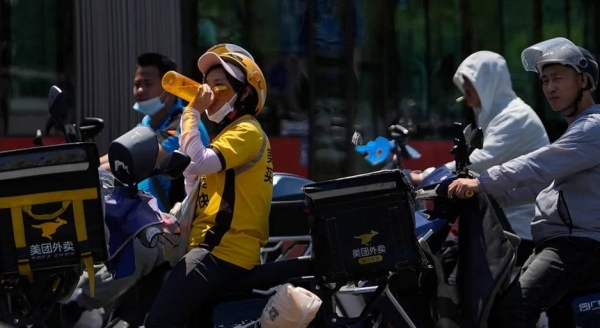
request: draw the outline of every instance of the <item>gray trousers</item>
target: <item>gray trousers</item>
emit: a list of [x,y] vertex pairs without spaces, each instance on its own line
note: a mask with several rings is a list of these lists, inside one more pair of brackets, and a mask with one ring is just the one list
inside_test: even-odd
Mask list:
[[559,302],[568,292],[582,288],[589,284],[594,284],[600,282],[600,266],[598,262],[600,255],[600,242],[586,238],[570,237],[559,237],[547,241],[535,248],[535,253],[531,255],[524,265],[519,280],[515,282],[507,292],[505,297],[502,301],[502,318],[504,322],[502,327],[511,328],[535,328],[541,312],[547,310]]
[[89,286],[89,276],[85,271],[79,281],[78,288],[81,288],[81,293],[77,293],[75,298],[80,305],[90,310],[109,306],[115,300],[137,283],[140,279],[147,275],[156,267],[166,262],[164,259],[162,245],[160,242],[156,248],[148,248],[142,245],[136,237],[134,243],[135,270],[133,274],[127,277],[116,279],[113,278],[104,265],[95,267],[95,293],[94,297],[90,297]]

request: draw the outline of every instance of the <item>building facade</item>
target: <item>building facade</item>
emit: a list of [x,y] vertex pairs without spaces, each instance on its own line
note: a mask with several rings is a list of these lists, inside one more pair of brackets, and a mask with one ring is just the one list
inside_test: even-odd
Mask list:
[[213,44],[226,42],[239,44],[251,52],[263,70],[268,83],[267,103],[260,117],[263,126],[274,142],[276,170],[300,173],[319,180],[372,170],[354,151],[350,142],[353,133],[358,130],[366,140],[385,134],[386,126],[398,117],[412,130],[411,141],[424,155],[422,160],[405,163],[413,169],[439,164],[448,159],[452,122],[473,120],[471,110],[454,101],[460,95],[451,78],[462,59],[479,49],[501,53],[507,60],[516,93],[534,108],[543,121],[552,139],[556,139],[565,129],[562,117],[549,111],[536,76],[522,70],[520,52],[531,44],[552,37],[563,36],[599,55],[600,22],[593,18],[600,16],[600,2],[589,0],[514,1],[502,0],[192,0],[170,1],[15,0],[1,2],[1,85],[0,98],[2,143],[12,142],[10,137],[27,137],[45,123],[46,97],[49,86],[56,83],[69,95],[73,119],[89,116],[104,117],[108,126],[97,142],[103,152],[109,142],[138,122],[140,118],[132,109],[131,83],[137,54],[146,51],[160,51],[178,60],[182,73],[199,80],[201,76],[196,67],[197,58]]

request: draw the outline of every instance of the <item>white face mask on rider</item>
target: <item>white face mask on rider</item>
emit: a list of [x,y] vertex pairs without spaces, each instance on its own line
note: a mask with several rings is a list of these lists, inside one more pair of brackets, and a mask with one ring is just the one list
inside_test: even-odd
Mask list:
[[137,102],[133,105],[133,109],[145,115],[151,116],[155,114],[163,108],[165,104],[166,103],[161,100],[160,96],[158,96],[141,102]]
[[220,123],[227,115],[231,113],[234,109],[231,103],[234,103],[237,98],[237,94],[234,94],[232,98],[228,101],[224,103],[222,107],[213,114],[211,116],[208,112],[208,110],[206,110],[206,114],[207,114],[209,120],[216,123]]

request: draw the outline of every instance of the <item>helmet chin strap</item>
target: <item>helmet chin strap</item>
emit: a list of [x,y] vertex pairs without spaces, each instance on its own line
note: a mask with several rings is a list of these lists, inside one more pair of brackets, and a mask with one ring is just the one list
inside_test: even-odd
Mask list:
[[240,112],[241,104],[240,97],[237,97],[236,101],[234,103],[233,107],[233,111],[228,114],[222,121],[218,123],[218,129],[221,130],[232,122],[239,116]]
[[583,89],[579,87],[579,91],[577,96],[573,102],[572,105],[561,111],[561,113],[564,117],[568,117],[568,118],[576,116],[578,111],[578,107],[582,99],[583,95]]

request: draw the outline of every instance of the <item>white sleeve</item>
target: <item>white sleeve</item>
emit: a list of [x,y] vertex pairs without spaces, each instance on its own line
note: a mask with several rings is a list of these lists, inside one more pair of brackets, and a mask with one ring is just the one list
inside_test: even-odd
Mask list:
[[198,176],[193,174],[188,174],[187,171],[185,171],[183,172],[184,180],[184,184],[186,195],[188,195],[192,192],[194,185],[195,182],[198,178]]
[[221,162],[214,150],[204,147],[201,138],[200,133],[197,127],[200,120],[200,113],[195,109],[188,107],[184,111],[181,117],[181,133],[179,137],[179,142],[180,150],[191,158],[191,161],[184,173],[186,180],[186,193],[193,185],[193,181],[199,175],[220,172],[222,168]]

